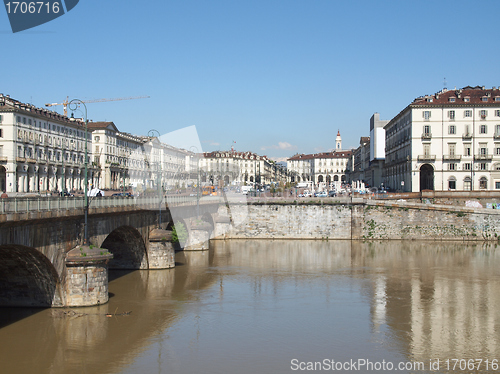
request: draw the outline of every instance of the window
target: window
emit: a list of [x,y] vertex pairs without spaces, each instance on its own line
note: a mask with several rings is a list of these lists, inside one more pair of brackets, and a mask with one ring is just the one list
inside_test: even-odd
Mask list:
[[495,182],[495,189],[500,189],[500,182]]
[[423,114],[423,116],[425,120],[429,120],[431,116],[431,112],[429,111],[424,111]]
[[426,135],[430,135],[430,127],[431,126],[427,125],[425,126],[424,127],[424,134]]
[[494,170],[498,170],[496,171],[500,170],[500,163],[498,163],[494,165]]
[[449,143],[448,146],[449,151],[449,155],[455,155],[456,144],[454,143]]
[[455,118],[455,112],[454,110],[450,110],[448,113],[449,118],[450,120],[454,120]]
[[455,102],[455,98],[454,97],[450,97],[449,100],[449,102]]
[[480,134],[486,134],[487,132],[487,126],[485,125],[481,125],[480,128]]
[[0,129],[0,138],[3,138],[3,129]]
[[480,170],[487,170],[487,164],[485,163],[480,163]]
[[448,170],[457,170],[456,167],[456,163],[452,163],[448,164]]
[[456,181],[452,176],[448,182],[448,189],[451,190],[455,190],[456,188]]
[[471,163],[465,163],[464,166],[464,170],[471,170]]
[[495,110],[495,115],[496,117],[500,117],[500,110]]
[[485,102],[489,101],[488,100],[488,97],[484,96],[486,97],[482,97],[482,101]]
[[480,117],[483,119],[487,117],[487,111],[485,110],[480,110]]
[[452,135],[456,134],[456,126],[454,125],[450,125],[448,131],[449,134]]
[[464,97],[464,102],[469,102],[470,101],[470,97]]
[[472,117],[472,111],[470,110],[465,110],[464,113],[464,117]]
[[479,144],[480,150],[480,154],[483,155],[487,155],[487,144],[485,143],[481,143]]
[[0,115],[0,123],[2,123],[2,115]]
[[500,136],[500,125],[496,125],[495,128],[495,136]]
[[469,144],[464,144],[464,156],[471,156],[471,145]]
[[469,125],[465,125],[465,135],[468,136],[470,135],[470,130]]
[[479,188],[482,189],[487,189],[487,181],[486,177],[481,177],[480,181],[479,182]]
[[425,156],[429,156],[430,154],[430,144],[423,144],[423,148],[424,154]]
[[500,147],[499,145],[495,145],[495,153],[496,155],[500,155]]
[[471,189],[471,179],[470,177],[466,177],[464,180],[464,190],[466,191],[470,191]]

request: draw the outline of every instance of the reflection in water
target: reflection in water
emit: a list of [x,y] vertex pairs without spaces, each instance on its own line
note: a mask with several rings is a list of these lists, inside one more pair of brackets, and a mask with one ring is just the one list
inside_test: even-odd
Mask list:
[[[213,243],[210,252],[177,252],[175,269],[131,272],[117,271],[111,273],[110,291],[113,295],[108,304],[97,307],[71,309],[76,313],[64,314],[62,310],[30,310],[14,308],[0,310],[0,316],[9,316],[0,322],[0,360],[3,372],[28,373],[202,373],[291,373],[291,360],[307,361],[364,359],[391,362],[424,362],[427,373],[429,360],[453,358],[490,360],[500,357],[498,329],[500,321],[500,257],[494,245],[486,244],[395,242],[368,243],[345,241],[292,241],[236,240]],[[105,316],[131,311],[129,316]]]

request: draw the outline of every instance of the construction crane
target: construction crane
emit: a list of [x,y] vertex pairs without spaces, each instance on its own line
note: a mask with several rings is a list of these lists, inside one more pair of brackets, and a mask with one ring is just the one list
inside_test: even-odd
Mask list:
[[[150,96],[138,96],[134,97],[129,97],[117,98],[105,99],[83,100],[81,101],[84,103],[90,103],[103,102],[114,101],[129,100],[146,98],[150,98]],[[69,96],[67,96],[66,100],[61,103],[49,103],[45,104],[46,107],[50,107],[54,106],[63,105],[63,108],[64,116],[67,116],[67,107],[69,103]]]

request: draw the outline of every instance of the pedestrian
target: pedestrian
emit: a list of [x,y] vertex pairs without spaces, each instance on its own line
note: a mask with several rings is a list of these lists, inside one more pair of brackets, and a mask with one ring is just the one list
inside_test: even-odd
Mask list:
[[0,194],[0,198],[8,198],[8,196],[6,192],[7,191],[3,191],[1,195]]

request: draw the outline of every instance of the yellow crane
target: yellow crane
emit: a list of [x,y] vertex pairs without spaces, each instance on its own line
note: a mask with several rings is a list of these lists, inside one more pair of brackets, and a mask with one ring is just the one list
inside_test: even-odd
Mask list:
[[[150,96],[137,96],[133,97],[114,98],[106,99],[102,99],[86,100],[82,100],[83,103],[88,103],[105,102],[112,101],[129,100],[146,98],[150,98]],[[63,105],[64,116],[67,116],[67,107],[69,103],[69,96],[67,96],[66,100],[61,103],[49,103],[45,104],[46,107],[50,107],[54,106]]]

